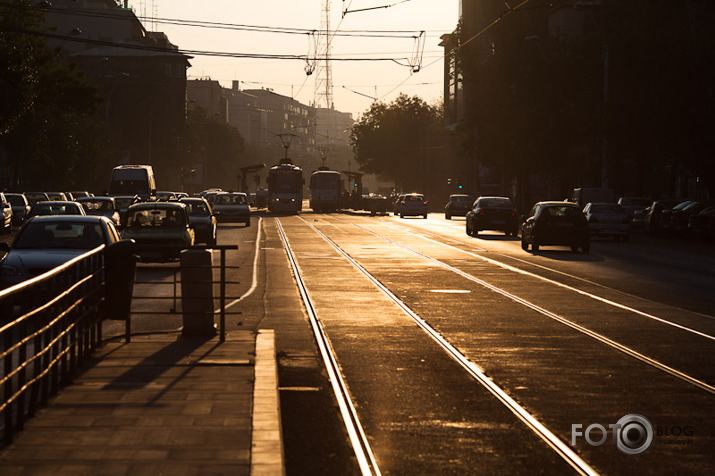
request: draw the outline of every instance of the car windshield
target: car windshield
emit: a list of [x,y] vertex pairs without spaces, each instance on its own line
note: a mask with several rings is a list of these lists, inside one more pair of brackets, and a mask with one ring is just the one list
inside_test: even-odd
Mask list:
[[201,202],[191,202],[187,201],[187,202],[181,201],[187,206],[190,216],[199,217],[205,217],[210,215],[210,212],[208,208],[205,203]]
[[247,200],[245,195],[241,194],[224,194],[216,196],[215,205],[243,205],[247,204]]
[[543,216],[549,219],[560,220],[570,220],[583,218],[583,214],[578,207],[566,206],[550,206],[544,208],[542,212]]
[[424,201],[424,197],[420,195],[409,195],[405,197],[405,201],[417,202],[421,202]]
[[13,246],[14,249],[92,249],[104,243],[102,228],[98,223],[89,223],[34,221],[29,223],[18,236]]
[[178,227],[186,225],[183,215],[179,209],[140,209],[130,212],[127,219],[127,226],[134,228],[171,227]]
[[498,208],[513,208],[513,204],[510,199],[506,198],[490,198],[486,199],[479,200],[479,207]]
[[88,213],[97,212],[109,212],[114,210],[113,206],[111,201],[107,200],[84,200],[80,202],[85,209]]
[[48,203],[44,204],[37,204],[32,212],[33,215],[75,215],[80,214],[77,207],[72,205],[64,204],[53,204]]
[[621,206],[614,204],[599,204],[591,206],[591,213],[616,213],[621,214],[626,213]]

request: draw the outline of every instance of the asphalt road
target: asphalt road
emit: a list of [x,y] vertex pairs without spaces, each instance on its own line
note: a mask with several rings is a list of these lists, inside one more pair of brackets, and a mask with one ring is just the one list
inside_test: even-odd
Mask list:
[[[711,244],[635,234],[628,244],[595,239],[589,254],[575,253],[565,247],[545,247],[537,253],[523,252],[518,239],[487,231],[475,238],[465,235],[463,219],[448,220],[434,213],[427,220],[345,214],[315,214],[309,211],[295,217],[254,216],[251,226],[221,224],[218,244],[238,244],[238,251],[228,251],[228,328],[276,329],[287,474],[359,474],[358,464],[305,309],[312,306],[327,337],[378,469],[385,474],[569,474],[575,472],[662,474],[706,474],[715,472],[711,449],[715,443],[715,278],[715,248]],[[172,313],[176,264],[139,263],[131,331],[138,333],[181,329],[181,313]],[[649,421],[645,431],[615,435],[608,425],[641,421],[629,415],[641,415]],[[123,322],[106,322],[105,337],[124,333]],[[301,302],[296,279],[303,281],[310,303]],[[287,247],[295,258],[297,275],[289,267]],[[650,444],[627,438],[652,435]],[[627,454],[629,444],[641,454]]]

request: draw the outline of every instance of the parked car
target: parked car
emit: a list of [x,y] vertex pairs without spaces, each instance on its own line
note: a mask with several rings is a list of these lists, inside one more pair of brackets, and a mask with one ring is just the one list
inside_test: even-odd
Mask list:
[[4,193],[0,192],[0,217],[1,219],[0,224],[3,231],[8,234],[12,232],[13,216],[13,212],[12,207],[10,203],[7,199]]
[[671,231],[671,219],[673,214],[678,212],[683,209],[691,205],[696,202],[690,200],[685,200],[687,201],[682,201],[671,208],[662,210],[660,218],[660,229],[664,231]]
[[46,201],[44,202],[39,202],[32,206],[28,218],[44,215],[86,215],[83,207],[78,202],[68,201]]
[[76,201],[82,205],[87,215],[104,216],[111,220],[118,229],[121,223],[120,215],[116,205],[114,197],[103,196],[101,197],[79,197]]
[[29,214],[31,207],[29,201],[25,195],[17,193],[7,193],[5,196],[11,205],[13,216],[13,224],[17,226],[21,225]]
[[445,206],[445,218],[450,220],[452,216],[466,216],[470,209],[471,209],[474,202],[474,197],[464,194],[451,194],[449,198],[448,202]]
[[112,222],[104,217],[73,215],[40,216],[29,219],[24,223],[11,245],[0,243],[0,250],[7,253],[0,262],[0,285],[4,287],[11,286],[44,273],[102,244],[108,245],[119,240],[119,236]]
[[250,208],[248,198],[245,193],[235,192],[219,192],[216,196],[212,208],[213,212],[219,222],[243,222],[246,226],[250,226]]
[[654,202],[650,198],[644,197],[621,197],[617,202],[629,216],[632,219],[635,213],[640,211],[642,212]]
[[657,232],[661,229],[662,215],[664,211],[669,210],[678,205],[684,202],[685,200],[669,199],[667,200],[659,200],[652,203],[645,213],[644,220],[644,224],[645,230],[649,233],[653,233]]
[[192,198],[181,198],[178,202],[186,205],[188,209],[190,224],[194,231],[196,243],[204,243],[208,246],[215,246],[217,241],[217,220],[212,211],[211,207],[205,199],[198,197]]
[[590,252],[590,232],[587,220],[577,204],[569,202],[539,202],[533,206],[522,226],[522,232],[521,245],[523,250],[528,251],[530,245],[533,252],[537,252],[543,245],[561,245],[570,246],[573,251],[580,249],[585,253]]
[[[134,239],[138,246],[137,253],[141,259],[163,261],[178,258],[181,250],[194,245],[196,235],[190,225],[190,221],[186,205],[178,202],[144,202],[133,204],[128,208],[126,221],[121,233],[122,239]],[[140,245],[164,245],[149,249],[142,249]]]
[[630,238],[630,218],[628,214],[620,205],[611,203],[589,203],[584,207],[583,212],[586,217],[592,235],[612,237],[619,241],[628,241]]
[[696,214],[692,214],[689,218],[688,225],[688,232],[695,236],[700,236],[709,239],[715,239],[715,205],[711,205]]
[[44,192],[24,192],[25,197],[27,198],[29,203],[31,207],[35,204],[41,201],[49,201],[48,195]]
[[673,209],[670,216],[670,220],[668,228],[669,231],[678,233],[686,231],[688,227],[689,218],[694,215],[699,213],[708,207],[715,205],[715,202],[707,201],[696,201],[681,209]]
[[480,230],[491,230],[504,231],[506,235],[511,235],[516,236],[518,233],[518,219],[517,212],[512,201],[507,197],[486,196],[477,198],[472,207],[466,216],[466,222],[465,226],[467,235],[473,236],[477,236]]
[[399,202],[397,206],[397,210],[401,218],[408,216],[421,216],[426,220],[428,213],[428,203],[425,198],[424,195],[416,193],[409,194],[405,194]]

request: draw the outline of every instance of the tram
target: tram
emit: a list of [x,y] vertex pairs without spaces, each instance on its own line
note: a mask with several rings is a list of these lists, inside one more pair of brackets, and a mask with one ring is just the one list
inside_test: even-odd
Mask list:
[[272,213],[300,213],[302,210],[303,188],[304,182],[301,168],[293,164],[290,159],[282,159],[279,164],[271,168],[268,175],[268,210]]
[[317,171],[313,172],[310,178],[310,208],[317,212],[332,212],[342,208],[342,199],[344,187],[344,183],[341,174],[336,171],[332,171],[322,167]]

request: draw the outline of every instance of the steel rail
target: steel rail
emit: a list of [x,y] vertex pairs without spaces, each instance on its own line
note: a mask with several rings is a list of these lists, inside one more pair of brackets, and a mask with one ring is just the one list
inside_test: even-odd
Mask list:
[[306,308],[316,341],[319,348],[342,416],[362,474],[367,475],[377,475],[381,474],[368,440],[351,399],[345,382],[342,376],[334,351],[315,309],[307,288],[302,278],[302,274],[291,248],[290,244],[279,219],[274,218],[281,238],[302,299]]
[[474,363],[470,361],[457,349],[386,287],[337,244],[314,226],[301,217],[298,217],[303,221],[366,277],[404,312],[454,360],[488,391],[493,395],[579,474],[586,475],[597,475],[597,471],[590,466],[553,433],[513,399],[507,393],[485,374],[484,370]]
[[[441,237],[441,235],[427,230],[419,230],[419,232],[412,227],[408,227],[405,225],[393,225],[392,226],[409,229],[411,233],[425,240],[459,251],[468,255],[510,271],[535,278],[604,303],[614,307],[622,309],[675,328],[691,333],[710,340],[715,340],[715,336],[694,329],[656,316],[588,292],[551,279],[507,264],[491,258],[485,257],[443,242],[428,237],[421,234],[435,235]],[[591,285],[613,290],[613,289],[591,281],[564,273],[557,270],[553,270],[534,263],[527,263],[527,264],[545,269],[548,271],[561,274],[566,274],[566,276],[585,282]],[[700,313],[694,313],[706,318],[713,319],[713,316]],[[442,237],[455,241],[454,238]],[[634,296],[639,299],[644,299],[636,296]],[[522,261],[515,258],[509,257],[510,258]],[[613,291],[622,292],[617,290]]]
[[[535,304],[461,270],[413,249],[359,225],[352,224],[358,228],[379,238],[427,260],[439,266],[491,290],[535,311],[582,333],[644,363],[705,391],[711,394],[715,394],[715,387],[709,384],[643,354],[625,345],[619,343],[603,335],[589,329]],[[439,243],[434,240],[427,239],[434,242]]]

